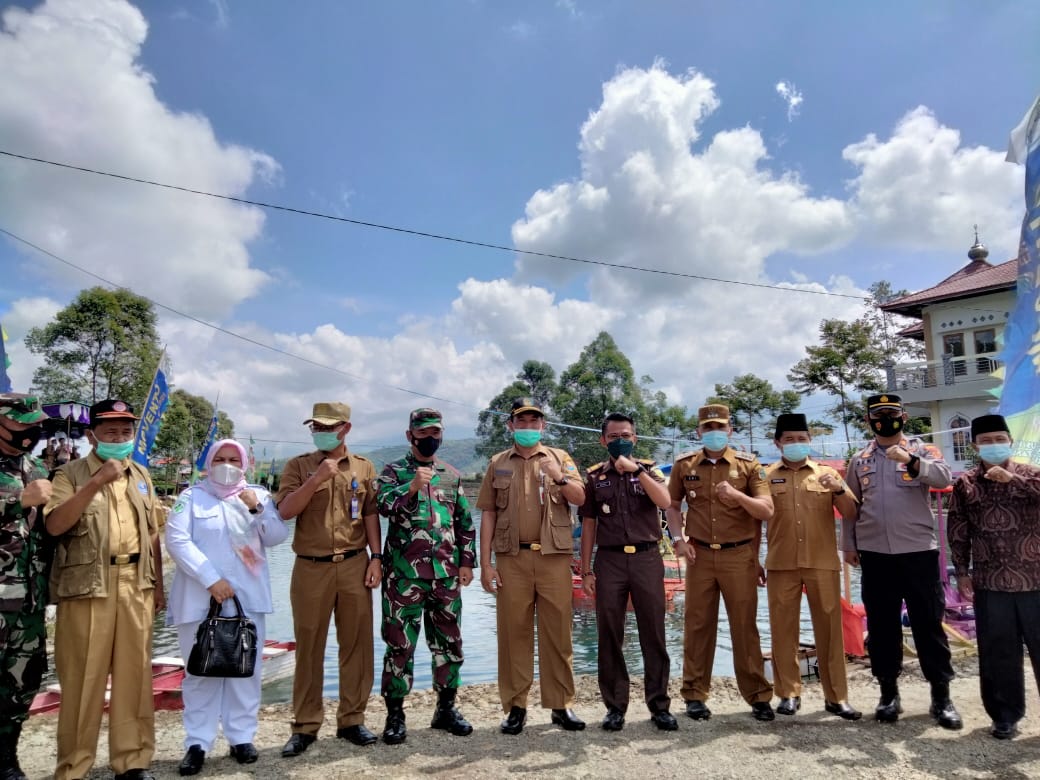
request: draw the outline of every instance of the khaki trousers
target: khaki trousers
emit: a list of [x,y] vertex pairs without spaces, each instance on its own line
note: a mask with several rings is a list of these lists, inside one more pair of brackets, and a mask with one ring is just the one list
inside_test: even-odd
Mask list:
[[542,707],[554,709],[567,708],[573,706],[575,690],[573,673],[571,556],[566,554],[544,555],[539,551],[521,549],[517,555],[496,555],[496,564],[502,583],[496,597],[498,641],[498,682],[503,711],[508,713],[513,706],[525,708],[534,675],[534,657],[535,615],[537,611],[539,672]]
[[815,641],[820,674],[826,701],[835,702],[846,700],[848,695],[846,668],[843,643],[839,572],[821,569],[805,569],[792,570],[769,570],[767,584],[776,692],[779,697],[801,696],[801,677],[797,655],[799,644],[801,594],[804,585],[808,600]]
[[731,631],[734,670],[740,693],[748,703],[767,702],[772,698],[772,687],[764,674],[764,665],[757,622],[757,563],[753,544],[746,544],[738,547],[715,551],[696,545],[696,562],[688,567],[685,598],[683,683],[680,692],[684,700],[708,700],[716,644],[720,593],[724,601]]
[[330,618],[334,615],[339,653],[339,701],[337,713],[337,728],[363,724],[365,711],[374,681],[374,660],[372,591],[363,584],[369,557],[364,552],[337,563],[312,562],[297,557],[292,573],[290,595],[297,648],[293,690],[293,732],[316,736],[324,720],[323,690],[324,680],[324,659]]
[[85,777],[94,763],[104,704],[107,678],[111,673],[111,691],[109,703],[109,744],[110,766],[117,775],[136,768],[147,769],[153,757],[155,741],[151,668],[152,624],[154,613],[152,589],[139,589],[137,563],[109,567],[108,597],[64,600],[58,603],[55,636],[55,664],[62,695],[58,719],[56,780]]

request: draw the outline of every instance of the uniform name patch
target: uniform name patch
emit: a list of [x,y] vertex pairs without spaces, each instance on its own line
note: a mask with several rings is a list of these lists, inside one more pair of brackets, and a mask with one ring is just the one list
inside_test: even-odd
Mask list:
[[608,487],[612,484],[610,480],[603,480],[595,483],[596,488]]
[[782,484],[786,483],[786,478],[773,478],[775,479],[771,479],[771,484]]
[[699,474],[689,474],[684,477],[684,481],[700,481]]

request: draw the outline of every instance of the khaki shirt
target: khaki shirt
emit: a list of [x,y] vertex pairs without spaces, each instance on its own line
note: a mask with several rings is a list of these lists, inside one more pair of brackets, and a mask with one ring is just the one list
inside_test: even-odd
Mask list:
[[669,493],[673,502],[685,500],[688,507],[685,517],[685,534],[691,539],[710,544],[734,543],[754,539],[758,531],[758,523],[742,506],[726,507],[719,499],[715,490],[717,484],[727,481],[739,491],[756,498],[771,495],[765,476],[765,471],[754,455],[727,447],[714,465],[701,449],[680,457],[674,462],[669,481]]
[[[340,461],[340,472],[320,486],[297,518],[292,546],[296,555],[325,556],[366,547],[367,539],[363,517],[378,515],[375,486],[377,475],[372,462],[361,456],[349,453]],[[285,465],[275,499],[276,506],[312,476],[327,456],[324,452],[316,451],[292,458]],[[356,511],[352,511],[352,503],[356,498]]]
[[127,489],[129,481],[126,471],[106,487],[105,493],[109,503],[109,556],[138,553],[140,548],[139,536],[134,512],[127,496]]
[[834,511],[835,494],[820,484],[820,477],[830,474],[841,480],[837,470],[808,459],[798,468],[792,468],[782,459],[765,468],[774,506],[774,514],[767,524],[767,552],[765,566],[767,570],[819,569],[833,571],[839,570],[836,522]]

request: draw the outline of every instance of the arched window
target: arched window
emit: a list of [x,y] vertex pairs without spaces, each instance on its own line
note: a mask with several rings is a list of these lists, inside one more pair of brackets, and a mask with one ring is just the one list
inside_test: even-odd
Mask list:
[[969,448],[970,442],[970,421],[960,415],[956,415],[949,421],[948,425],[949,429],[953,429],[952,438],[952,449],[954,461],[966,461],[970,459],[970,452]]

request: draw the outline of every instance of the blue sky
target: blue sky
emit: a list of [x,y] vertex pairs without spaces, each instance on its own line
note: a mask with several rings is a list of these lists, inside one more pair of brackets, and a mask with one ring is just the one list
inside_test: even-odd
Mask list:
[[[932,285],[964,264],[976,221],[996,263],[1012,257],[1022,210],[1021,171],[1002,161],[1008,135],[1040,88],[1040,6],[1034,3],[799,3],[450,2],[404,3],[144,2],[55,0],[4,6],[0,70],[17,76],[0,95],[0,147],[7,151],[342,216],[529,249],[730,279],[856,295],[881,278],[912,290]],[[175,384],[221,401],[244,435],[295,441],[311,401],[337,398],[355,404],[358,440],[394,441],[418,397],[386,388],[397,385],[445,398],[453,435],[469,435],[475,415],[528,357],[547,360],[561,372],[601,328],[612,332],[641,374],[650,373],[673,400],[694,408],[717,383],[751,371],[780,384],[824,317],[858,315],[854,299],[673,279],[516,256],[150,189],[0,157],[0,227],[167,305],[358,377],[296,363],[164,313],[160,326],[173,358]],[[0,317],[11,336],[12,380],[25,387],[37,363],[19,344],[28,328],[44,322],[93,280],[0,239]]]

